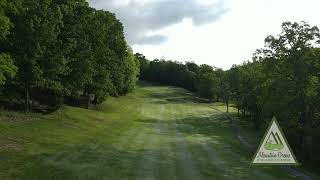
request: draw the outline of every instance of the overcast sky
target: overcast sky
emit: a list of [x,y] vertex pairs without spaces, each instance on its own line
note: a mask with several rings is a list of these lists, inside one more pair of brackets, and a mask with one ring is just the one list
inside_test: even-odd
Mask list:
[[280,33],[281,29],[281,23],[285,21],[295,21],[299,22],[303,20],[311,24],[320,27],[320,0],[90,0],[89,3],[93,7],[110,11],[116,14],[119,19],[123,22],[125,29],[126,39],[135,52],[139,52],[143,54],[151,60],[163,57],[167,59],[179,61],[193,61],[199,64],[207,64],[225,69],[229,68],[234,64],[239,64],[246,60],[250,60],[255,50],[264,46],[264,38],[268,35],[275,35]]

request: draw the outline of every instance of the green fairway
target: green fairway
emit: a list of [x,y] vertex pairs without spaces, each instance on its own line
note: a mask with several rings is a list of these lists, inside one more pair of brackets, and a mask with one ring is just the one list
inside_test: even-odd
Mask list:
[[145,85],[140,85],[134,92],[124,97],[116,98],[110,98],[95,110],[89,110],[65,106],[62,110],[49,115],[27,114],[8,112],[1,112],[0,121],[0,179],[37,179],[41,180],[56,179],[64,179],[68,180],[77,179],[161,179],[165,180],[178,179],[184,180],[193,179],[291,179],[295,177],[277,166],[269,167],[249,165],[253,154],[244,147],[231,129],[229,119],[218,109],[223,109],[221,104],[209,104],[180,88]]

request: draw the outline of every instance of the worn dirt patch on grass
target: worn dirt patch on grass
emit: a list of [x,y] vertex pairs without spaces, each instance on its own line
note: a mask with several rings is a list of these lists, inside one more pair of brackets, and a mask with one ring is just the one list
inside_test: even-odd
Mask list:
[[16,151],[14,152],[22,151],[24,146],[23,145],[22,143],[16,140],[9,138],[5,139],[0,139],[0,151],[11,151],[9,152]]
[[1,112],[0,113],[0,121],[20,122],[37,121],[45,119],[44,116],[43,116],[39,114],[27,113],[19,112],[3,111]]

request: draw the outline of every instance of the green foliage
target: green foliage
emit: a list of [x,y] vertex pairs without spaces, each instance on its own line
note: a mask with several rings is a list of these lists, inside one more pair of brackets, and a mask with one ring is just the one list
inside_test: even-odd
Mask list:
[[4,14],[7,12],[5,12],[8,6],[9,5],[7,1],[3,0],[1,0],[0,3],[0,38],[1,40],[6,38],[6,37],[9,33],[10,28],[12,27],[12,23],[11,23],[9,18]]
[[60,51],[60,43],[58,40],[60,29],[63,25],[62,18],[62,14],[59,6],[53,3],[49,0],[45,1],[24,0],[18,14],[11,17],[12,21],[15,25],[9,38],[12,43],[10,50],[15,62],[19,69],[16,81],[22,83],[29,84],[27,85],[42,88],[50,88],[61,91],[63,87],[60,81],[60,77],[66,72],[66,62]]
[[[101,103],[108,95],[118,96],[133,90],[139,70],[137,62],[128,48],[124,36],[123,27],[120,21],[111,13],[106,11],[90,8],[85,0],[72,0],[68,1],[56,0],[18,0],[14,3],[7,1],[1,1],[0,6],[0,44],[1,62],[0,83],[16,74],[15,78],[10,81],[7,88],[15,87],[13,93],[22,94],[16,98],[25,96],[26,111],[30,111],[31,101],[33,106],[36,104],[45,104],[49,106],[55,106],[53,102],[60,102],[61,97],[86,97],[88,105],[92,102],[96,104]],[[0,101],[6,101],[2,97]],[[9,56],[3,53],[9,53]]]
[[148,73],[147,75],[149,69],[150,61],[148,59],[147,60],[145,56],[139,53],[135,53],[137,54],[134,54],[135,58],[138,62],[137,62],[139,65],[139,73],[140,71],[139,78],[141,79],[145,79],[149,78],[147,77]]
[[125,79],[126,89],[125,87],[125,92],[129,92],[133,90],[136,84],[137,79],[138,80],[140,69],[140,65],[139,61],[134,55],[130,47],[129,49],[128,47],[126,59],[125,74],[126,75]]
[[214,70],[211,66],[205,65],[201,65],[199,68],[199,72],[196,77],[197,77],[195,84],[196,83],[197,94],[198,93],[200,97],[203,97],[209,99],[211,102],[216,96],[220,96],[217,94],[219,93],[217,87],[218,89],[218,78]]
[[9,76],[9,78],[14,76],[16,74],[17,68],[17,67],[13,65],[13,62],[10,56],[6,54],[2,53],[0,55],[0,85],[3,85],[7,79]]
[[7,78],[11,78],[16,74],[17,68],[14,64],[9,54],[7,54],[6,49],[1,46],[6,43],[7,36],[10,34],[10,30],[13,26],[9,18],[6,14],[14,13],[15,9],[12,2],[4,0],[1,0],[0,3],[0,54],[0,85],[3,85],[7,79]]
[[252,62],[245,63],[238,67],[240,74],[240,78],[239,87],[232,90],[234,94],[237,94],[237,104],[238,108],[247,113],[243,113],[244,116],[249,115],[254,124],[259,127],[269,121],[274,114],[279,118],[281,125],[285,132],[291,144],[302,162],[308,162],[317,161],[320,157],[313,154],[320,150],[320,146],[315,145],[316,140],[314,138],[318,136],[320,127],[320,119],[318,115],[320,108],[318,104],[320,95],[319,73],[320,51],[319,52],[320,38],[319,29],[304,22],[298,23],[286,22],[282,24],[282,33],[277,36],[268,36],[265,41],[266,45],[264,49],[257,50]]
[[142,54],[134,54],[139,61],[140,65],[140,79],[143,80],[155,82],[162,84],[169,85],[177,86],[185,88],[193,92],[195,92],[201,97],[206,98],[211,101],[219,99],[221,92],[219,88],[220,82],[219,77],[223,73],[222,70],[206,65],[199,66],[192,62],[188,62],[184,64],[179,62],[167,61],[163,59],[160,60],[156,59],[152,61],[147,60]]

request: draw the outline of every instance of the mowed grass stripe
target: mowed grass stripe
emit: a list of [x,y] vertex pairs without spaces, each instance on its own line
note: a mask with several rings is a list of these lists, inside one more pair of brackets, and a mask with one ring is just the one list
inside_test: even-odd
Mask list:
[[139,86],[134,92],[124,97],[116,98],[109,98],[95,110],[88,110],[66,106],[62,111],[47,115],[31,115],[25,120],[26,115],[22,113],[5,112],[1,113],[0,128],[0,179],[84,179],[184,179],[292,179],[292,177],[278,167],[254,167],[249,164],[252,155],[241,144],[231,129],[229,120],[225,118],[224,114],[213,109],[224,109],[223,104],[219,103],[206,103],[189,92],[180,88],[160,86],[153,86],[145,84]]

